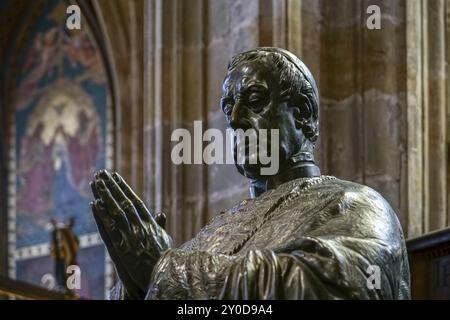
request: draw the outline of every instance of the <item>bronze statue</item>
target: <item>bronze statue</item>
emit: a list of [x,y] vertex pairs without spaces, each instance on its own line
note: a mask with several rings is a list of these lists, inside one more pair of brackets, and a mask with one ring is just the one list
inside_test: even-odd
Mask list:
[[[251,199],[245,200],[215,217],[191,240],[177,248],[173,246],[171,239],[164,229],[165,216],[153,216],[120,176],[103,170],[98,173],[91,185],[96,199],[92,207],[99,230],[115,265],[120,281],[115,288],[112,297],[116,299],[395,299],[410,299],[409,268],[402,230],[394,211],[381,195],[369,187],[323,175],[314,163],[313,148],[319,134],[319,93],[313,77],[308,69],[297,57],[283,49],[265,47],[238,54],[231,59],[224,83],[221,104],[229,127],[247,129],[278,128],[280,133],[280,172],[272,176],[261,176],[259,172],[260,164],[237,164],[239,172],[251,179]],[[371,277],[373,270],[378,271],[378,279]]]

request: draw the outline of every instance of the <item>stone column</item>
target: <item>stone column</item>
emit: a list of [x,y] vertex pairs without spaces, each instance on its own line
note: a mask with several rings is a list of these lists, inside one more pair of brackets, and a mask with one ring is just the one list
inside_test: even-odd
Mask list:
[[[408,214],[402,190],[406,175],[406,44],[405,1],[357,1],[347,0],[337,1],[289,0],[288,5],[287,31],[288,37],[288,48],[300,56],[311,69],[317,80],[321,96],[321,134],[316,157],[324,173],[369,185],[380,192],[391,204],[398,214],[402,224],[406,227]],[[366,24],[368,16],[367,9],[369,5],[378,5],[381,10],[381,30],[370,30]],[[300,30],[301,40],[295,39]]]
[[193,124],[195,120],[206,120],[205,105],[206,94],[205,53],[204,45],[205,29],[204,0],[196,0],[187,2],[177,0],[161,1],[146,1],[145,54],[145,71],[144,136],[146,183],[145,197],[152,211],[164,211],[168,217],[168,229],[177,244],[189,238],[205,223],[205,209],[207,196],[206,189],[206,168],[201,165],[175,165],[171,159],[171,151],[174,144],[170,141],[173,130],[180,128],[188,129],[193,134]]
[[406,228],[407,228],[409,236],[416,236],[421,235],[424,231],[423,225],[424,221],[423,216],[424,209],[423,202],[424,198],[423,157],[423,115],[422,108],[423,100],[422,93],[423,71],[422,58],[423,54],[422,35],[422,1],[418,0],[413,0],[406,6],[407,24],[406,42],[407,46],[407,119],[407,153],[406,180],[402,185],[402,191],[405,195],[405,199],[408,216]]
[[449,31],[448,22],[448,1],[443,0],[433,1],[417,1],[407,1],[407,64],[408,104],[407,115],[408,119],[407,128],[408,135],[407,162],[407,176],[405,189],[408,197],[408,226],[409,236],[417,236],[421,234],[449,226],[448,209],[449,194],[448,189],[449,170],[448,145],[448,72],[447,68],[448,54],[447,48]]
[[423,9],[423,44],[424,48],[423,57],[423,68],[424,74],[423,91],[424,147],[424,165],[425,185],[426,191],[424,201],[424,232],[439,229],[445,227],[447,222],[446,211],[448,193],[447,186],[447,178],[448,158],[446,142],[447,107],[447,73],[446,66],[447,62],[446,51],[446,19],[445,0],[424,2]]
[[144,181],[143,168],[143,95],[144,60],[143,56],[144,32],[144,0],[123,1],[93,0],[92,3],[104,36],[106,45],[108,58],[111,63],[111,75],[113,87],[114,101],[114,167],[130,184],[138,194],[142,194]]

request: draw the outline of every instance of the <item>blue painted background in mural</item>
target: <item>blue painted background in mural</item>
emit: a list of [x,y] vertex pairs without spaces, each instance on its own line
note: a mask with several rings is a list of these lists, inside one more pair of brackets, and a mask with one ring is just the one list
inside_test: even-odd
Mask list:
[[71,215],[76,217],[75,233],[82,234],[97,231],[89,209],[90,193],[88,182],[94,171],[105,166],[105,148],[107,117],[108,89],[106,78],[99,51],[85,23],[82,30],[71,31],[65,28],[66,10],[68,4],[64,1],[49,1],[42,14],[32,25],[28,32],[24,48],[20,54],[20,61],[17,75],[16,112],[17,206],[17,244],[18,248],[48,241],[48,224],[51,217],[66,221]]

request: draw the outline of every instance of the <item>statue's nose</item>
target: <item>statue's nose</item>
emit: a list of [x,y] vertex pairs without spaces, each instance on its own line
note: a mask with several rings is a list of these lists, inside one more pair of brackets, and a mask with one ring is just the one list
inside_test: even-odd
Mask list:
[[249,118],[248,110],[242,103],[238,101],[233,108],[233,110],[230,119],[230,127],[234,130],[241,129],[246,130],[252,127],[251,122]]

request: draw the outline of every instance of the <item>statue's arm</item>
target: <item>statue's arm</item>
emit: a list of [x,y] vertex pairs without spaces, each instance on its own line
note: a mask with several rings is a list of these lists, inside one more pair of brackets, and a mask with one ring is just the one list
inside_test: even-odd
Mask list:
[[[230,256],[211,254],[206,252],[196,251],[186,251],[179,249],[170,249],[163,255],[153,269],[151,281],[147,294],[146,299],[218,299],[226,277],[233,263],[238,258]],[[110,291],[110,299],[115,300],[124,300],[131,299],[120,279]]]
[[221,291],[226,277],[229,271],[239,258],[232,256],[211,253],[200,251],[187,251],[180,249],[173,249],[168,251],[163,255],[154,268],[146,299],[216,299],[220,298]]

